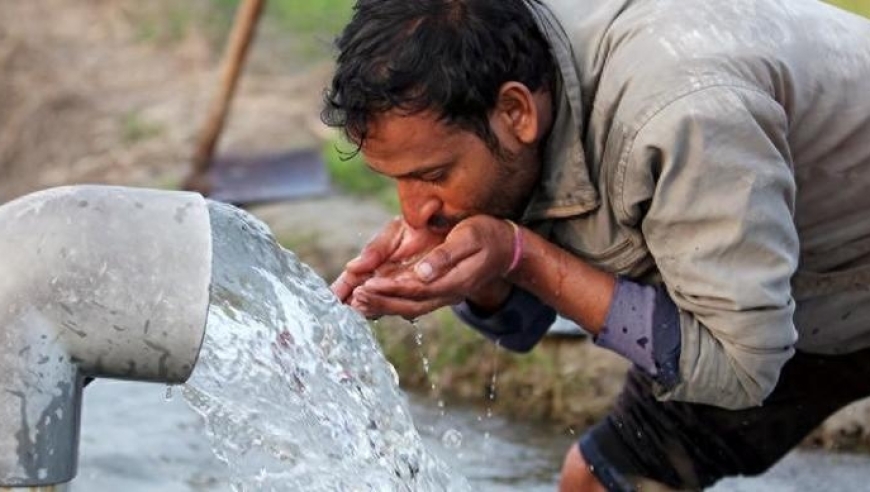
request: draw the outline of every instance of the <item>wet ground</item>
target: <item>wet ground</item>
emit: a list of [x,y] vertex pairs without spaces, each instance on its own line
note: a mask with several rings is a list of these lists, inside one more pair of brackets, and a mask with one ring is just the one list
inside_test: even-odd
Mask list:
[[[74,482],[73,491],[104,492],[160,492],[229,491],[227,468],[212,454],[200,417],[189,407],[177,387],[168,401],[166,386],[114,381],[97,381],[86,390],[82,424],[79,475]],[[416,398],[411,401],[416,423],[430,448],[468,478],[476,492],[554,491],[563,451],[575,439],[568,432],[505,421],[497,416],[487,417],[486,409],[463,409],[446,405],[442,414],[437,401],[427,398]],[[801,452],[790,455],[761,478],[727,480],[710,490],[716,492],[858,491],[870,489],[870,457]]]

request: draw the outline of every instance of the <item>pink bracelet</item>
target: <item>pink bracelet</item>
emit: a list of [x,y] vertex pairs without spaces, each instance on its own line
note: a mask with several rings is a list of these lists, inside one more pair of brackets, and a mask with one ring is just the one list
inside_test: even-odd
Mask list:
[[518,267],[523,255],[523,242],[521,230],[518,225],[509,219],[504,219],[512,228],[514,233],[513,246],[513,256],[510,265],[504,275],[506,276],[514,272],[517,267]]

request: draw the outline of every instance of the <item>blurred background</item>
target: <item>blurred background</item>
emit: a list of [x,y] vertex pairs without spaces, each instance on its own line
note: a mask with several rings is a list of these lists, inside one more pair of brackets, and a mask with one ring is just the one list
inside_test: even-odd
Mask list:
[[[240,0],[0,0],[0,203],[42,188],[74,183],[101,183],[180,190],[188,177],[224,80],[227,48]],[[322,94],[331,74],[332,40],[351,15],[352,0],[267,0],[256,27],[213,152],[214,178],[228,197],[266,222],[280,242],[330,281],[378,228],[399,210],[389,182],[368,172],[358,159],[344,159],[339,149],[348,147],[318,121]],[[430,411],[445,404],[468,435],[480,437],[500,428],[501,449],[517,444],[506,466],[485,480],[487,490],[497,490],[502,478],[517,470],[550,490],[566,444],[609,409],[627,365],[573,332],[548,338],[533,354],[518,356],[499,351],[455,320],[449,311],[439,311],[420,320],[421,339],[405,320],[386,319],[372,326],[428,428],[447,425]],[[158,456],[187,470],[186,483],[177,490],[219,490],[224,476],[201,471],[214,469],[213,460],[202,458],[201,428],[194,417],[172,404],[162,405],[162,387],[148,392],[98,381],[86,402],[82,464],[85,490],[175,490],[167,483],[157,488],[151,480],[125,482],[117,477],[137,477],[141,454],[124,465],[125,448],[111,441],[114,434],[136,440],[137,427],[127,429],[133,436],[112,433],[131,413],[139,418],[165,411],[164,432],[181,434],[192,451],[187,456],[161,455],[159,440],[150,446],[153,466],[168,473]],[[863,402],[843,411],[806,440],[806,448],[865,453],[870,447],[870,404]],[[836,5],[870,17],[870,0],[831,0]],[[844,477],[867,463],[845,457]],[[130,406],[106,405],[118,391],[130,398]],[[534,462],[532,455],[545,462],[540,469],[524,470],[518,463]],[[472,474],[486,462],[471,460],[462,472]],[[788,477],[803,465],[799,460],[778,473]],[[541,435],[551,445],[521,448]],[[765,490],[793,490],[786,479],[784,489],[767,482]],[[245,182],[248,163],[260,173]],[[246,185],[247,196],[232,196]],[[114,488],[105,485],[110,475],[116,480]],[[517,482],[506,481],[505,489],[517,488]],[[850,484],[869,477],[858,473]]]

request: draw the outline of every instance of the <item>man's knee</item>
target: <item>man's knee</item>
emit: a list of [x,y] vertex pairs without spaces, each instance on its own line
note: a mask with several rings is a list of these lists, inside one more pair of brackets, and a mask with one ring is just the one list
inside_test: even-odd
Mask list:
[[[594,474],[591,467],[583,456],[579,446],[575,444],[571,447],[566,455],[562,468],[559,488],[559,492],[607,492],[607,488],[602,484]],[[631,477],[629,481],[633,490],[642,490],[646,492],[678,492],[678,489],[674,489],[655,481],[639,477]]]
[[606,490],[593,473],[583,456],[577,444],[571,447],[566,455],[562,468],[559,488],[559,492],[606,492]]

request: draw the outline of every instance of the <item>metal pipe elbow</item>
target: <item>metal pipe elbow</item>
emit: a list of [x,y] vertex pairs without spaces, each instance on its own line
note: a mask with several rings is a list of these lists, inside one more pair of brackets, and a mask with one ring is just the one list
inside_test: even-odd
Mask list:
[[29,195],[0,206],[0,487],[33,487],[60,484],[72,480],[76,471],[82,385],[84,377],[102,377],[181,384],[189,377],[196,362],[206,326],[212,265],[211,229],[207,204],[199,194],[104,186],[73,186],[50,189]]

